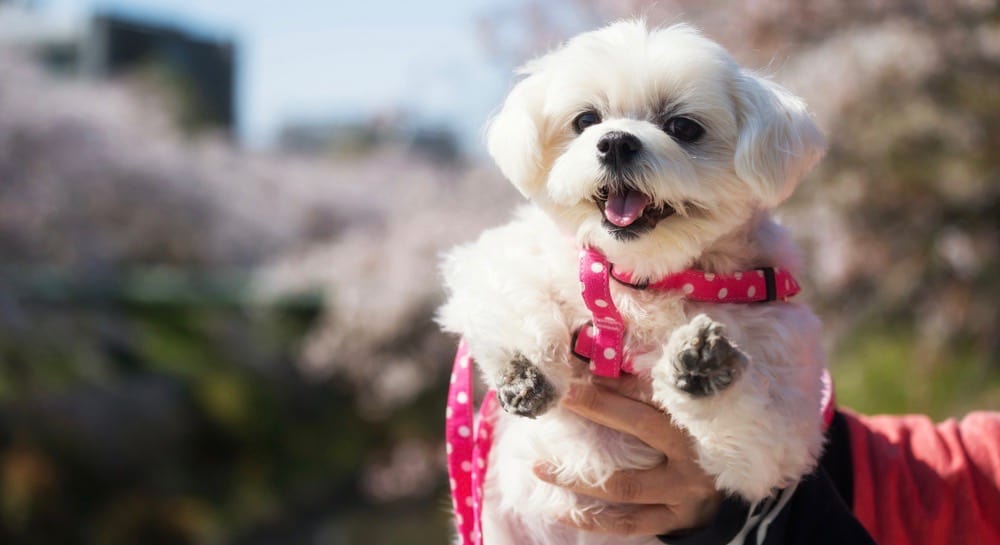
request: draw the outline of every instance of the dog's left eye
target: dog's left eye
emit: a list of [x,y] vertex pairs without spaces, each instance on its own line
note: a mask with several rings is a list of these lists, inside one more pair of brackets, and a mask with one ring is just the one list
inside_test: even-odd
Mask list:
[[702,137],[706,130],[699,124],[689,118],[678,116],[670,119],[665,122],[662,129],[669,135],[680,141],[688,143],[693,143]]
[[585,129],[593,125],[595,125],[601,122],[601,117],[597,112],[591,111],[587,111],[578,115],[573,121],[573,127],[576,133],[578,134],[582,133]]

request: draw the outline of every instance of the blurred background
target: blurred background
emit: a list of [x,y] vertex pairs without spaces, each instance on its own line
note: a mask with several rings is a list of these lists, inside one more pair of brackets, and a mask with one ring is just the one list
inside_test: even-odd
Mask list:
[[653,24],[694,21],[746,65],[759,68],[805,97],[830,139],[830,153],[781,212],[807,253],[804,297],[823,318],[839,402],[864,412],[924,412],[941,419],[979,409],[1000,409],[1000,153],[1000,11],[995,0],[916,1],[662,0],[656,3],[603,0],[434,0],[383,4],[316,0],[0,0],[0,544],[215,544],[238,545],[442,544],[450,535],[442,431],[445,388],[454,340],[439,333],[431,317],[442,296],[435,265],[442,250],[506,219],[519,198],[485,157],[480,129],[510,86],[512,68],[578,32],[626,15],[645,15]]

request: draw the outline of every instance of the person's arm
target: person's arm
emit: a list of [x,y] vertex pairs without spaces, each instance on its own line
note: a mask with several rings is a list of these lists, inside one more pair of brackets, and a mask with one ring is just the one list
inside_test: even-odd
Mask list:
[[856,516],[879,542],[904,545],[961,544],[1000,544],[1000,413],[973,412],[960,421],[950,420],[936,424],[923,415],[891,416],[865,416],[844,412],[849,432],[854,481],[853,505]]

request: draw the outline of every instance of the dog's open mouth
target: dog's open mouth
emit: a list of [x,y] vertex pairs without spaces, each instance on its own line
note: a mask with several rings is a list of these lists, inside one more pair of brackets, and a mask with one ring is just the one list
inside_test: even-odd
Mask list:
[[594,200],[604,216],[603,225],[614,238],[621,240],[631,240],[654,228],[658,222],[674,214],[675,209],[664,203],[655,203],[650,196],[634,188],[627,186],[617,186],[603,185]]

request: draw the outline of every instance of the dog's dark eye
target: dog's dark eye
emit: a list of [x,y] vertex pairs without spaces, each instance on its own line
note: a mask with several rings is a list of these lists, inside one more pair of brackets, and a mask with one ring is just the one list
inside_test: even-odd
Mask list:
[[663,130],[669,135],[682,142],[691,143],[695,142],[703,136],[705,129],[698,123],[688,118],[679,116],[669,119],[663,126]]
[[601,117],[597,112],[591,111],[587,111],[578,115],[573,121],[573,127],[577,134],[582,133],[587,128],[593,125],[595,125],[601,122]]

